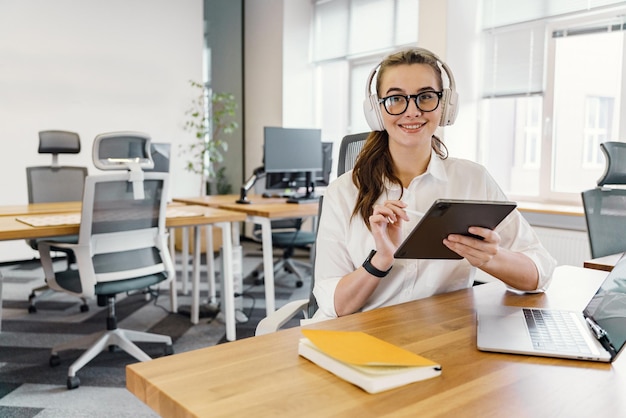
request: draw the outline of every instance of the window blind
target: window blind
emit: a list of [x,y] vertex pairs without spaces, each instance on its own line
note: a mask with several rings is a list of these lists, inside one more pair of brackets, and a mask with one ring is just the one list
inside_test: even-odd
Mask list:
[[521,28],[489,32],[484,34],[483,45],[484,50],[483,97],[499,97],[506,96],[540,94],[543,88],[543,78],[545,38],[545,27],[543,23]]
[[528,0],[515,2],[508,0],[483,0],[482,15],[482,25],[483,29],[490,29],[518,23],[538,20],[579,12],[589,11],[603,7],[626,4],[626,1],[608,0]]

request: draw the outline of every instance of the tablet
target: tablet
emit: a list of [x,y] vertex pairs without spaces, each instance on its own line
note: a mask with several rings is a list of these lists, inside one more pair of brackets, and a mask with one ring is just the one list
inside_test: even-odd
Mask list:
[[447,199],[437,199],[410,233],[394,254],[395,258],[402,259],[461,259],[462,257],[449,249],[443,244],[443,239],[450,234],[458,234],[483,238],[467,233],[469,226],[476,226],[493,229],[516,207],[516,202],[499,201],[459,200]]

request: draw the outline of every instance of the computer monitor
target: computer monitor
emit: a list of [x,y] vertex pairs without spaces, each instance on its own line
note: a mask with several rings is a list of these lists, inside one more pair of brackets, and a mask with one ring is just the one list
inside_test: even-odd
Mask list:
[[315,173],[323,170],[323,161],[321,149],[321,129],[264,127],[264,169],[266,176],[272,173],[283,173],[290,176],[284,180],[295,185],[297,176],[304,174],[304,185],[306,192],[302,199],[314,198]]
[[164,172],[169,172],[170,167],[171,143],[156,143],[152,142],[150,145],[150,150],[154,166],[152,169],[147,169],[143,171]]
[[[296,190],[307,186],[305,172],[285,172],[283,173],[266,173],[265,188],[269,190],[282,190],[291,189]],[[332,158],[333,142],[322,142],[322,170],[315,171],[313,178],[316,187],[324,187],[329,185],[332,168]]]

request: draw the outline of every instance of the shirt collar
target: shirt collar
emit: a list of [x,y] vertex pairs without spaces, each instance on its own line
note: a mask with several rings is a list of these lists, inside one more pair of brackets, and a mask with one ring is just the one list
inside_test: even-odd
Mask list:
[[[420,176],[432,176],[433,178],[442,182],[448,182],[448,177],[444,165],[443,161],[437,154],[433,149],[431,155],[430,161],[425,172]],[[396,184],[392,184],[388,179],[385,179],[385,186],[387,190],[399,190],[400,186]]]

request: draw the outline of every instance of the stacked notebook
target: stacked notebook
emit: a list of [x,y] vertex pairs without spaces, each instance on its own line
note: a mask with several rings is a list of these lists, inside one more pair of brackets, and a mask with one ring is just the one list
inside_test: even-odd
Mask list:
[[306,336],[299,341],[299,355],[326,369],[337,376],[357,386],[370,393],[376,393],[441,375],[441,366],[433,361],[362,332],[311,330],[303,329],[302,333]]

